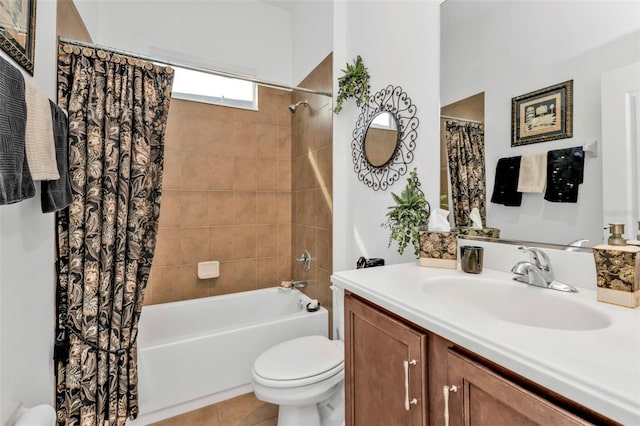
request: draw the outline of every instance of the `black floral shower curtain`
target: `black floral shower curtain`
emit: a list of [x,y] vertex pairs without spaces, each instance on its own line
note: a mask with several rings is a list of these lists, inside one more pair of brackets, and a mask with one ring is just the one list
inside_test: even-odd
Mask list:
[[447,119],[445,123],[445,133],[451,188],[454,219],[456,226],[471,226],[469,216],[473,208],[478,208],[482,219],[482,225],[486,226],[486,193],[485,168],[484,126],[480,124]]
[[73,195],[72,205],[57,214],[57,307],[58,325],[55,351],[57,380],[56,387],[57,420],[59,425],[124,425],[128,418],[136,418],[138,411],[136,342],[138,322],[156,242],[163,167],[163,143],[173,78],[173,69],[109,52],[60,42],[58,49],[58,103],[69,115],[69,171]]

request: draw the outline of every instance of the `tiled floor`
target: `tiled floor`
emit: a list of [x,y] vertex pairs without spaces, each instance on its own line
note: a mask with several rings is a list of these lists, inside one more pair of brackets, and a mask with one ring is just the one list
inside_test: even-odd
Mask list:
[[153,426],[276,426],[278,409],[277,405],[266,403],[258,400],[252,392],[244,395],[177,416],[153,424]]

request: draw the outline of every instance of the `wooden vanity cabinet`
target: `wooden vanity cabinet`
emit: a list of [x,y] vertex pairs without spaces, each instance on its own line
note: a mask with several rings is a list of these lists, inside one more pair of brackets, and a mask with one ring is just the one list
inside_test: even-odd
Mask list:
[[347,426],[373,425],[384,425],[421,426],[427,424],[426,415],[428,408],[426,386],[427,370],[425,365],[426,357],[426,334],[390,316],[348,294],[345,298],[345,390],[346,414],[345,418]]
[[479,426],[487,426],[513,425],[524,426],[545,425],[563,426],[592,424],[557,406],[552,402],[521,387],[515,383],[497,374],[485,366],[449,349],[447,356],[447,366],[449,387],[454,386],[455,392],[450,391],[448,397],[449,425],[454,426],[470,425]]
[[[437,335],[412,324],[401,318],[348,292],[345,292],[345,366],[346,426],[371,426],[446,425],[444,386],[456,386],[456,392],[449,391],[448,402],[449,426],[469,425],[477,426],[578,425],[614,425],[618,423],[499,366]],[[416,359],[416,364],[409,367],[409,400],[416,400],[406,411],[403,362]]]

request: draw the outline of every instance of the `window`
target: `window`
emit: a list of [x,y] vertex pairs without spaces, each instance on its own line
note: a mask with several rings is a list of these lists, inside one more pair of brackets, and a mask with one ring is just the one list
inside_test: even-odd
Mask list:
[[221,76],[174,66],[173,66],[175,73],[172,92],[172,97],[182,99],[206,103],[217,104],[227,106],[257,110],[257,90],[256,83],[239,79]]

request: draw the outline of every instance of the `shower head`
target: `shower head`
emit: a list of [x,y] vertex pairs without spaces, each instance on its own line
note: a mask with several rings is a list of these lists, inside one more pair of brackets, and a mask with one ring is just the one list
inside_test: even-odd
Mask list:
[[304,105],[306,107],[308,106],[308,102],[307,100],[303,100],[293,104],[292,103],[289,107],[289,111],[290,109],[291,113],[295,113],[297,109],[300,105]]

